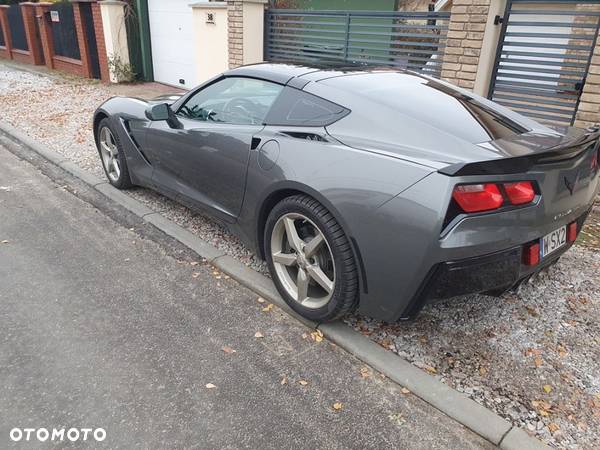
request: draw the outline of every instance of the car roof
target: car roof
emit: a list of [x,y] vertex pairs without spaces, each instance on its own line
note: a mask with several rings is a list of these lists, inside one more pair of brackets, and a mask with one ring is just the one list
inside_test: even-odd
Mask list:
[[321,65],[316,64],[312,65],[304,65],[281,63],[259,63],[249,65],[241,66],[226,72],[225,75],[230,76],[244,76],[258,78],[282,84],[288,84],[294,87],[301,89],[310,82],[316,82],[325,79],[356,74],[362,74],[372,72],[392,71],[394,72],[407,73],[399,69],[367,66],[359,64],[353,64],[347,63],[341,64],[329,63]]

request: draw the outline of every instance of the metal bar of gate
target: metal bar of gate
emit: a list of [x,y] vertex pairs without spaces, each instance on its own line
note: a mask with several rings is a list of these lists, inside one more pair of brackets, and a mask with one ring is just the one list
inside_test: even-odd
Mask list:
[[450,14],[446,12],[423,12],[345,11],[313,11],[272,9],[265,12],[265,54],[268,61],[305,62],[332,61],[402,67],[425,72],[436,76],[440,75]]
[[[489,98],[530,117],[557,123],[573,123],[580,100],[581,93],[596,44],[600,22],[600,10],[585,10],[577,9],[582,0],[508,0],[502,20],[499,43],[496,52],[488,94]],[[552,3],[566,5],[565,9],[552,8]],[[549,5],[549,9],[540,9],[536,4]],[[600,0],[594,0],[587,3],[600,5]]]

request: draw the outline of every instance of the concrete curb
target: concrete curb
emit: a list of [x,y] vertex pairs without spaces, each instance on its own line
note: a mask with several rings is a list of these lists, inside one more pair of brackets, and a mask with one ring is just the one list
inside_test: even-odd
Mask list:
[[51,150],[44,148],[15,128],[0,121],[0,132],[20,144],[27,147],[85,182],[109,198],[191,249],[234,279],[276,305],[307,326],[314,329],[318,328],[328,339],[385,375],[395,382],[407,388],[415,395],[487,440],[505,450],[533,450],[550,449],[547,445],[518,428],[513,427],[508,421],[404,360],[393,353],[384,349],[366,337],[341,322],[322,324],[318,325],[299,316],[285,304],[269,278],[255,271],[174,223],[123,192],[87,173],[77,166]]

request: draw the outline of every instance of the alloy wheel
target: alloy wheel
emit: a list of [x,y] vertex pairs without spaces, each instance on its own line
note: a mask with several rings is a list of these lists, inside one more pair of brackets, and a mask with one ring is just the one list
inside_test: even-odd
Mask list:
[[332,296],[335,288],[335,265],[330,247],[322,231],[307,217],[298,213],[287,213],[280,217],[274,226],[271,238],[271,255],[276,274],[288,295],[296,301],[305,307],[313,309],[321,308],[328,303]]
[[104,127],[100,130],[99,137],[100,149],[103,165],[110,180],[117,182],[120,177],[121,171],[118,148],[114,137],[111,131],[108,127]]

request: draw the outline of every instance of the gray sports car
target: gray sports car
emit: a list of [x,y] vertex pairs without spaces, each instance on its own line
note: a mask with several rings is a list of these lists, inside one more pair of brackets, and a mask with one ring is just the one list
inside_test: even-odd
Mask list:
[[599,188],[598,130],[560,129],[546,127],[499,105],[436,79],[399,70],[347,68],[330,69],[277,64],[258,64],[233,69],[180,96],[161,98],[149,102],[133,98],[111,98],[96,110],[93,126],[98,149],[109,182],[122,190],[134,185],[149,187],[223,223],[267,261],[274,282],[286,302],[303,317],[328,322],[352,311],[389,321],[414,317],[426,302],[471,293],[501,294],[555,261],[574,243]]

